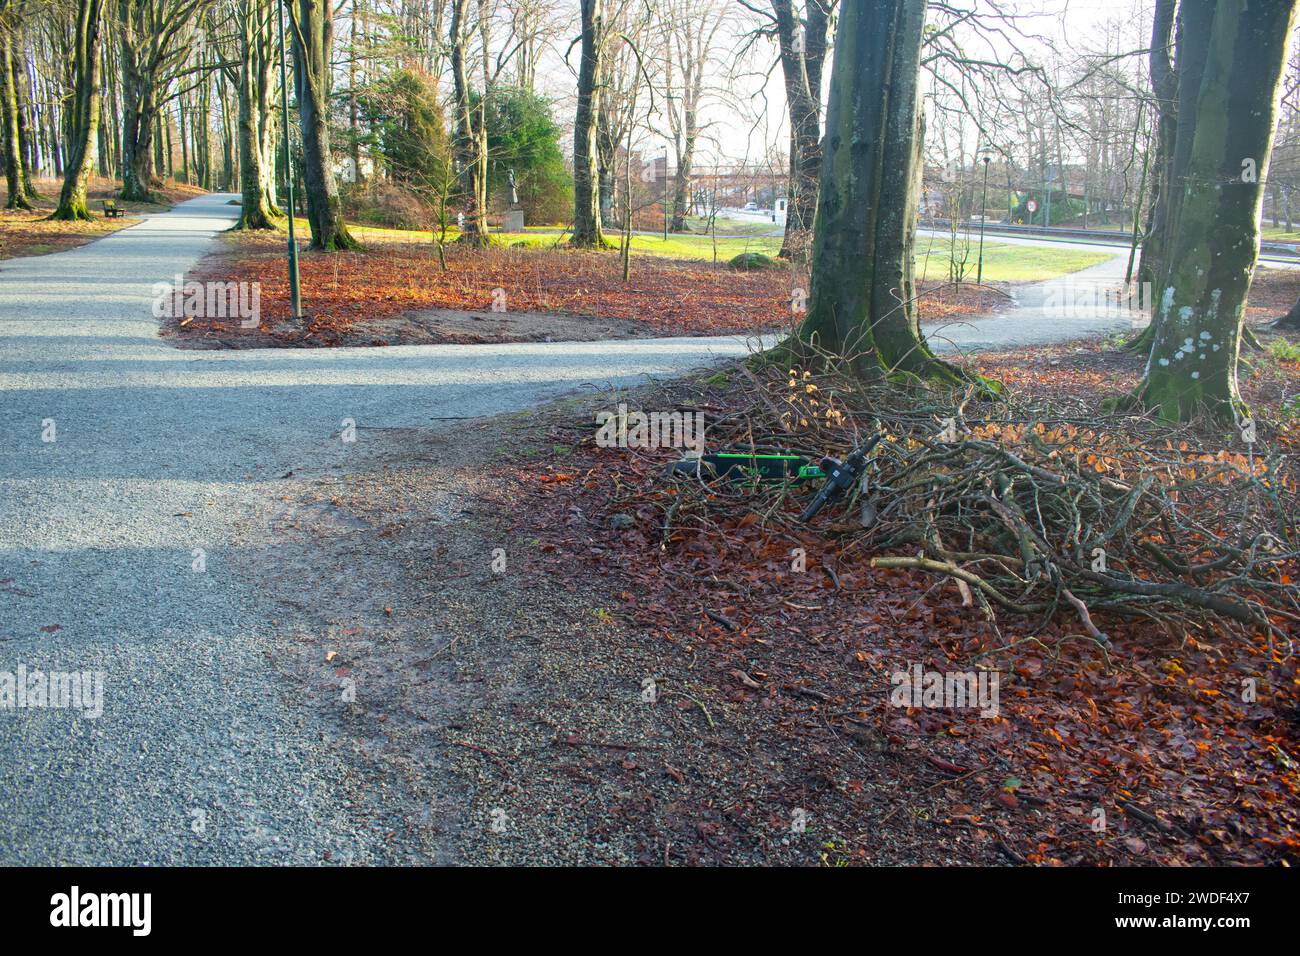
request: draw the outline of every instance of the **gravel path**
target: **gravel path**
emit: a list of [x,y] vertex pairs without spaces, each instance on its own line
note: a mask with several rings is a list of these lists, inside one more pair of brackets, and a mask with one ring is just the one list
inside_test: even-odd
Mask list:
[[[4,394],[0,464],[0,703],[6,671],[104,671],[103,714],[97,719],[58,708],[0,709],[0,864],[112,864],[382,862],[398,858],[383,837],[406,812],[366,764],[345,758],[296,692],[277,678],[267,656],[312,625],[256,588],[258,562],[276,561],[269,512],[294,487],[365,464],[366,436],[385,430],[525,409],[587,383],[621,385],[683,371],[748,348],[739,338],[325,350],[179,351],[157,336],[152,286],[185,272],[235,216],[225,194],[195,200],[89,245],[62,254],[0,263],[0,393]],[[1028,301],[1001,317],[943,333],[966,348],[1058,340],[1129,323],[1111,316],[1062,323],[1031,288]],[[345,419],[357,424],[357,441],[343,441]]]
[[[1013,299],[991,316],[974,321],[924,329],[936,351],[955,349],[970,351],[1037,346],[1089,337],[1115,331],[1131,331],[1135,326],[1133,313],[1122,309],[1116,297],[1107,300],[1106,292],[1122,285],[1127,259],[1127,250],[1100,244],[1073,243],[1082,251],[1110,253],[1113,257],[1096,265],[1056,279],[1011,287]],[[1015,246],[1051,245],[1035,239],[999,236],[997,243]]]
[[[385,860],[379,834],[386,829],[364,770],[341,761],[295,699],[284,699],[266,656],[295,630],[293,616],[241,582],[251,562],[265,561],[269,542],[261,517],[287,471],[302,479],[347,468],[373,429],[429,425],[438,417],[490,415],[525,408],[586,383],[630,384],[745,350],[740,340],[681,339],[574,344],[223,352],[180,352],[158,337],[151,286],[186,271],[234,216],[225,195],[199,198],[95,243],[62,253],[0,264],[0,392],[4,409],[0,458],[0,676],[19,670],[105,671],[103,715],[94,721],[67,709],[0,709],[0,864],[246,863]],[[344,418],[357,422],[357,442],[339,439]],[[195,548],[205,551],[206,571],[194,571]],[[45,421],[55,424],[54,442],[41,441]]]

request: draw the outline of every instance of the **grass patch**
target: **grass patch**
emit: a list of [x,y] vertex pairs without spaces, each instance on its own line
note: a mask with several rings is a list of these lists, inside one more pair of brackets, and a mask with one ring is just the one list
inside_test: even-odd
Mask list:
[[1272,342],[1268,348],[1270,355],[1279,361],[1288,362],[1300,362],[1300,343],[1293,342],[1283,339],[1279,339]]
[[[985,241],[984,249],[983,279],[987,282],[1030,282],[1047,280],[1094,266],[1113,258],[1111,253],[1078,249],[1063,245],[1043,247]],[[918,278],[945,279],[949,274],[950,241],[942,239],[920,239],[916,247],[915,270]],[[978,241],[971,243],[965,264],[967,281],[975,281],[978,256]],[[957,243],[959,259],[964,253],[963,241]]]
[[1262,227],[1262,236],[1265,241],[1286,242],[1300,242],[1300,230],[1287,230],[1285,226],[1270,226],[1266,225]]
[[[990,282],[1022,282],[1041,281],[1085,269],[1112,258],[1108,253],[1057,246],[1043,248],[986,241],[984,249],[984,280]],[[674,259],[726,263],[743,254],[757,254],[775,259],[781,249],[780,236],[719,236],[715,242],[711,236],[672,234],[665,239],[661,234],[639,234],[632,237],[632,255],[647,255]],[[948,272],[948,243],[944,240],[923,240],[917,244],[915,261],[917,278],[944,279]],[[361,242],[433,243],[431,232],[356,225],[349,223],[349,230]],[[559,232],[526,231],[522,233],[492,233],[495,238],[512,247],[546,249],[563,246],[567,236]],[[976,248],[972,246],[968,264],[967,278],[973,282],[975,275]],[[299,218],[297,227],[302,235],[308,235],[306,220]],[[447,235],[448,242],[454,241],[458,233],[452,228]]]

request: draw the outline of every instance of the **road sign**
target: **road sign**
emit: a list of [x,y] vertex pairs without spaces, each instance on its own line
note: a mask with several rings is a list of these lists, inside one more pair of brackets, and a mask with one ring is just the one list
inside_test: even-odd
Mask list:
[[1032,214],[1037,211],[1038,205],[1033,199],[1027,201],[1026,206],[1028,212]]

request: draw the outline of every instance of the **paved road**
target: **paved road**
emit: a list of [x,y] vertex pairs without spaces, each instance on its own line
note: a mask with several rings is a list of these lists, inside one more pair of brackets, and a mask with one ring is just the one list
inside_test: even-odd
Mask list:
[[[345,418],[367,427],[427,426],[437,417],[487,415],[525,408],[586,383],[630,384],[647,375],[669,375],[748,348],[736,338],[331,350],[179,351],[157,336],[152,286],[187,270],[234,217],[225,195],[199,198],[92,244],[56,255],[0,263],[0,702],[8,675],[27,670],[103,672],[103,714],[96,719],[59,707],[0,709],[0,863],[152,864],[293,862],[386,860],[382,824],[358,796],[374,787],[324,743],[304,708],[285,697],[266,658],[273,645],[294,632],[295,621],[233,573],[251,562],[273,560],[275,540],[255,520],[287,471],[310,475],[346,466],[358,446],[339,440]],[[1057,339],[1101,327],[1097,315],[1066,325],[1042,307],[1043,290],[1029,290],[1027,300],[1006,316],[946,334],[966,346]]]
[[[1136,301],[1130,302],[1119,295],[1127,263],[1127,253],[1108,246],[1077,243],[1082,250],[1109,253],[1112,257],[1094,266],[1053,280],[1012,287],[1012,299],[993,315],[973,322],[960,322],[944,327],[926,327],[925,331],[936,351],[957,348],[968,351],[1038,346],[1119,331],[1129,331],[1147,322]],[[999,237],[997,242],[1015,246],[1043,245],[1039,239]]]

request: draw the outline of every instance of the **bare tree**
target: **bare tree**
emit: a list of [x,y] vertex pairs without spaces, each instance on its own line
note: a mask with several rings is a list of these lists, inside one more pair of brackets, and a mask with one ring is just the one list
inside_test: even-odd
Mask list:
[[122,101],[122,199],[145,201],[151,200],[152,158],[151,143],[161,90],[171,82],[174,72],[184,65],[190,54],[189,46],[204,0],[118,0],[115,27],[118,38],[118,69],[120,73]]
[[685,220],[691,205],[691,175],[697,147],[705,124],[702,114],[706,92],[705,80],[716,56],[716,41],[731,11],[718,0],[665,0],[658,7],[657,28],[662,34],[659,74],[662,93],[662,108],[667,124],[676,162],[670,230],[678,232],[685,230]]
[[78,0],[69,63],[72,82],[72,96],[64,126],[67,151],[63,183],[58,205],[49,218],[59,220],[89,220],[91,216],[87,206],[87,191],[90,178],[97,165],[102,92],[101,28],[104,0]]
[[275,203],[273,180],[276,124],[273,103],[277,49],[272,18],[277,0],[235,0],[231,10],[236,27],[238,60],[234,80],[237,89],[238,111],[236,135],[240,176],[241,214],[236,229],[271,229],[281,214]]
[[581,59],[578,73],[577,102],[574,130],[574,219],[571,243],[576,246],[599,247],[604,245],[600,199],[597,142],[597,127],[600,114],[604,39],[603,0],[581,0]]
[[329,0],[284,0],[290,12],[295,70],[295,87],[302,138],[302,166],[311,236],[310,248],[322,251],[332,251],[356,248],[358,244],[347,230],[333,173],[330,143],[329,116],[332,79],[333,13]]
[[780,256],[799,260],[806,256],[813,226],[821,161],[821,91],[823,67],[828,46],[831,0],[806,0],[804,16],[799,20],[793,0],[771,0],[778,40],[790,126],[790,166],[787,215]]
[[487,96],[481,97],[477,120],[472,102],[467,61],[467,44],[469,33],[467,14],[469,0],[451,0],[452,15],[449,31],[450,57],[454,89],[455,133],[455,157],[460,170],[463,224],[459,240],[476,245],[485,245],[490,241],[487,222],[487,166],[488,158],[486,126],[483,116]]

